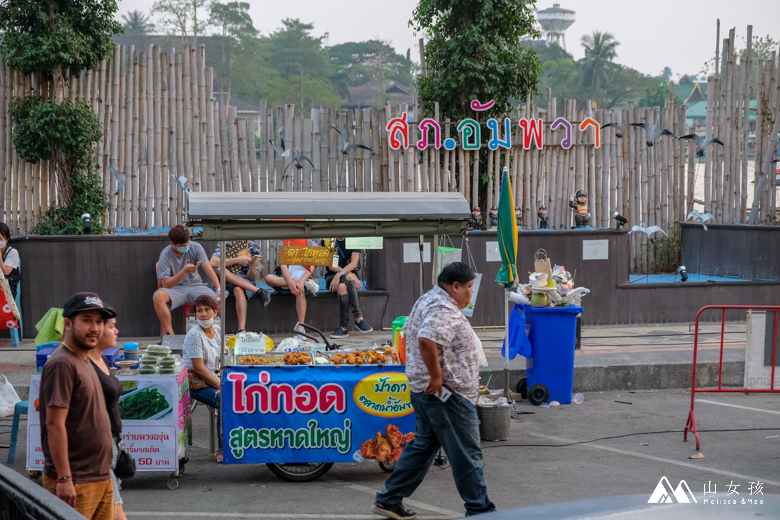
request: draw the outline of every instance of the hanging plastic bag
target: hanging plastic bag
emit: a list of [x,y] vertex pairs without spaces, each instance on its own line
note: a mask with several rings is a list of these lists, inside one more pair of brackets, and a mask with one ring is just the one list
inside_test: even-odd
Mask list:
[[567,302],[571,305],[577,306],[581,306],[581,300],[583,296],[588,294],[590,291],[589,289],[582,287],[577,287],[568,292],[566,296],[567,298]]
[[479,366],[484,367],[488,367],[488,362],[484,353],[481,341],[474,330],[472,328],[472,332],[479,362]]
[[12,385],[8,380],[6,376],[2,376],[2,382],[0,382],[0,417],[7,417],[13,415],[16,403],[20,402],[21,400]]

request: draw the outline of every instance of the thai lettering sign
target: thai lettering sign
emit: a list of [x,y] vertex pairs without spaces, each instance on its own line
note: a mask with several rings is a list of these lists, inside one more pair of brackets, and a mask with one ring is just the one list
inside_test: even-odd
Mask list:
[[[419,140],[411,145],[422,151],[430,146],[436,149],[454,150],[459,144],[465,150],[480,150],[482,126],[474,119],[470,118],[462,120],[456,125],[459,141],[453,138],[447,138],[442,141],[442,133],[441,124],[429,117],[419,121]],[[564,118],[558,117],[550,126],[552,131],[562,128],[565,133],[559,144],[566,150],[572,147],[572,133],[575,128],[585,132],[591,126],[594,131],[596,148],[600,148],[600,124],[591,118],[587,118],[576,126]],[[512,123],[508,117],[501,120],[490,118],[486,123],[491,135],[488,144],[489,150],[496,150],[500,148],[511,149],[513,145],[512,140]],[[390,148],[394,150],[410,148],[408,114],[404,113],[399,117],[391,119],[386,126],[387,136]],[[544,145],[544,122],[541,118],[533,119],[523,118],[518,121],[518,125],[522,130],[522,147],[527,150],[534,146],[538,149],[542,149]],[[483,105],[475,100],[470,103],[473,110],[478,111],[489,110],[494,104],[493,100]]]
[[298,246],[289,246],[283,245],[279,247],[279,265],[286,265],[324,266],[333,266],[334,251],[326,247]]
[[349,462],[371,460],[397,460],[405,444],[413,438],[415,423],[407,379],[403,367],[381,367],[373,365],[361,366],[231,367],[225,368],[223,384],[224,463],[244,463]]

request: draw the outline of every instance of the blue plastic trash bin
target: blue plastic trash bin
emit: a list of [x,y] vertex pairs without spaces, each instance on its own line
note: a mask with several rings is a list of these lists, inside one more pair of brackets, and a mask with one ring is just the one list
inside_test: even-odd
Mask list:
[[530,330],[528,336],[532,349],[532,357],[528,359],[526,373],[527,389],[538,383],[547,387],[549,394],[548,401],[556,401],[562,404],[570,404],[572,399],[577,315],[584,312],[583,308],[578,306],[558,307],[538,307],[516,304],[525,313]]

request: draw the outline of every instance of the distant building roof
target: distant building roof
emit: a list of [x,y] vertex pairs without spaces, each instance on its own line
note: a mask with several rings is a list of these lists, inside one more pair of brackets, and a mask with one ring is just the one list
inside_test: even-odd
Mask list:
[[695,103],[706,98],[699,82],[693,83],[695,84],[678,86],[676,90],[676,96],[680,98],[684,104],[691,106]]
[[[706,119],[707,103],[706,101],[700,101],[695,103],[688,108],[686,112],[686,119]],[[750,111],[749,121],[755,121],[755,111]],[[750,100],[750,108],[756,108],[757,104],[756,100]]]
[[368,85],[349,87],[348,101],[342,106],[352,109],[372,107],[380,97],[382,95],[388,95],[387,101],[394,105],[402,104],[406,104],[411,107],[414,103],[414,93],[406,86],[397,82],[389,80],[380,85]]
[[[260,113],[261,107],[258,105],[244,100],[236,97],[235,95],[231,94],[230,99],[230,106],[236,107],[238,113]],[[221,101],[223,98],[223,93],[215,91],[214,94],[214,98]],[[224,93],[224,99],[227,100],[227,93]]]

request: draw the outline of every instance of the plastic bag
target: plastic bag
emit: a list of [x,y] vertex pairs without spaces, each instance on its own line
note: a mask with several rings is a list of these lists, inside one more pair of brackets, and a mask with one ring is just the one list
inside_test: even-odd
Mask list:
[[16,403],[20,402],[21,400],[11,383],[8,380],[6,376],[0,376],[4,382],[0,382],[0,417],[7,417],[13,415]]
[[566,294],[567,302],[571,305],[577,306],[581,306],[581,300],[583,296],[589,294],[590,290],[586,288],[582,287],[578,287],[573,289]]
[[488,362],[484,353],[481,341],[474,330],[472,328],[473,339],[474,337],[475,348],[477,352],[478,362],[479,360],[479,366],[484,367],[488,367]]

